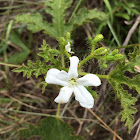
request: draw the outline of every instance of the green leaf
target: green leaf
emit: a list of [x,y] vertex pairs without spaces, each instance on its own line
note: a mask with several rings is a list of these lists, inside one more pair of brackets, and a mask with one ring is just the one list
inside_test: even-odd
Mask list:
[[129,132],[131,131],[132,125],[134,121],[133,114],[134,114],[138,111],[131,105],[135,105],[135,102],[138,100],[130,94],[125,90],[123,89],[122,84],[124,84],[128,86],[131,90],[132,88],[135,89],[140,95],[140,85],[139,87],[140,79],[140,74],[138,74],[134,77],[131,79],[128,77],[124,76],[124,72],[127,71],[132,72],[130,73],[135,73],[134,65],[135,66],[136,64],[139,68],[140,66],[140,56],[138,56],[134,58],[136,59],[131,60],[130,62],[126,64],[122,63],[118,64],[114,70],[109,74],[109,78],[108,80],[109,82],[112,86],[115,91],[116,95],[116,97],[120,99],[121,104],[123,108],[122,115],[122,121],[126,121],[125,125],[128,126]]
[[90,92],[93,97],[94,98],[98,98],[98,94],[93,90],[89,87],[86,87],[86,89]]
[[39,60],[36,61],[36,63],[33,63],[29,60],[28,59],[27,66],[25,66],[24,63],[21,67],[13,69],[14,72],[23,72],[23,76],[26,76],[26,74],[28,79],[32,74],[33,73],[36,77],[36,78],[40,75],[46,73],[47,71],[50,67],[51,66],[47,66],[43,61],[43,63]]
[[65,35],[67,31],[65,31],[66,29],[66,22],[64,17],[66,16],[66,12],[65,10],[70,7],[71,4],[73,0],[49,0],[51,1],[47,1],[46,4],[47,8],[46,9],[46,13],[48,13],[53,16],[53,27],[56,32],[55,36],[58,38],[64,36],[65,36]]
[[34,13],[30,14],[20,14],[16,16],[16,21],[21,23],[25,23],[27,24],[27,28],[33,32],[34,33],[41,31],[44,31],[48,34],[53,37],[55,37],[56,32],[51,25],[51,24],[46,21],[44,21],[42,15],[39,13]]
[[30,50],[29,50],[27,45],[25,45],[25,44],[21,39],[19,34],[17,33],[19,32],[14,31],[13,33],[12,31],[10,38],[10,42],[14,43],[15,44],[20,48],[22,49],[22,51],[18,53],[16,53],[10,56],[8,60],[9,63],[15,63],[16,64],[24,62],[29,54],[30,54]]
[[116,13],[115,16],[123,18],[126,20],[130,20],[130,16],[126,13],[124,13],[118,12],[120,13]]
[[131,60],[134,59],[134,58],[139,56],[140,54],[140,46],[136,46],[136,48],[135,46],[133,52],[128,54]]
[[70,23],[66,23],[65,16],[66,18],[67,14],[66,10],[70,7],[73,0],[50,0],[46,2],[45,1],[46,8],[44,8],[46,13],[51,15],[52,17],[52,23],[50,23],[46,21],[44,21],[43,17],[40,13],[26,14],[20,14],[17,16],[16,17],[16,21],[22,23],[26,23],[29,30],[33,31],[31,32],[36,32],[43,31],[47,34],[56,39],[59,40],[60,37],[64,37],[67,32],[71,32],[73,30],[77,27],[82,25],[83,24],[92,20],[93,19],[97,19],[102,21],[106,19],[106,17],[105,13],[101,12],[96,9],[92,10],[88,10],[85,8],[81,8],[77,14],[77,15],[74,16]]
[[56,67],[60,65],[60,60],[58,58],[59,54],[60,56],[60,51],[59,51],[55,49],[51,49],[51,48],[45,41],[44,39],[43,42],[43,46],[42,44],[41,48],[38,49],[42,51],[38,53],[39,56],[43,58],[44,58],[45,63],[46,62],[50,62],[49,61],[55,65]]
[[44,93],[47,85],[47,83],[48,82],[45,81],[41,82],[40,86],[41,84],[42,86],[42,93]]
[[72,127],[63,121],[59,119],[50,117],[46,117],[48,118],[43,119],[40,124],[39,124],[36,126],[30,125],[28,129],[21,129],[19,132],[19,136],[22,138],[29,138],[35,136],[41,136],[42,138],[42,140],[85,140],[80,136],[75,136],[71,134],[73,130]]
[[85,23],[90,22],[94,19],[97,19],[102,21],[107,19],[107,17],[105,13],[100,11],[96,9],[91,10],[87,10],[84,6],[84,8],[82,8],[78,11],[77,15],[75,15],[71,22],[68,24],[69,28],[67,31],[68,32],[70,32],[77,27],[83,25]]

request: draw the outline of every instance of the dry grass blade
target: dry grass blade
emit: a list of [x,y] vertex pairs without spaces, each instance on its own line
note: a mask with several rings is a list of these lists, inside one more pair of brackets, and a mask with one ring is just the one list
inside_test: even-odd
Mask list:
[[113,131],[105,122],[101,119],[90,109],[89,110],[88,108],[89,112],[91,112],[91,114],[97,118],[107,129],[109,131],[116,136],[119,140],[124,140],[117,134],[115,134],[117,133]]

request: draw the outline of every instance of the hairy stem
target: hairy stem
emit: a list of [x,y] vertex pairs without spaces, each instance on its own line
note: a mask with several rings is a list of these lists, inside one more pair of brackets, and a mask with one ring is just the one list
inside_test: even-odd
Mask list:
[[94,59],[94,53],[92,53],[89,55],[79,63],[79,67],[80,67],[88,61],[92,59],[93,57]]

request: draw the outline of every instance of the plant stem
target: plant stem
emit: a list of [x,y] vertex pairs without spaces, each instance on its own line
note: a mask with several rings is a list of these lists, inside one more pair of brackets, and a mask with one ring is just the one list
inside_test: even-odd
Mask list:
[[56,117],[59,117],[60,111],[60,103],[58,103],[57,108]]
[[95,49],[95,44],[92,45],[91,53],[93,53]]
[[123,48],[127,48],[131,47],[140,46],[140,43],[136,43],[138,44],[133,44],[125,46],[116,47],[114,47],[118,49]]
[[70,58],[71,56],[65,49],[65,52],[64,52],[67,57]]
[[86,62],[90,60],[94,57],[94,53],[92,53],[89,55],[79,63],[79,67],[86,63]]
[[61,59],[62,67],[66,68],[65,67],[65,63],[63,51],[61,55]]

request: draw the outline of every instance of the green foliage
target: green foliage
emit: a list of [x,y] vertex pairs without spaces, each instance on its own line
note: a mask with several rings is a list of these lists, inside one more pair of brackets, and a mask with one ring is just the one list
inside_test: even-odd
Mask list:
[[21,23],[25,23],[27,24],[27,28],[34,33],[38,32],[43,30],[44,31],[51,36],[55,38],[53,35],[55,34],[55,31],[54,30],[48,22],[43,20],[43,16],[39,13],[35,13],[31,14],[20,14],[16,16],[16,21]]
[[64,37],[67,32],[71,32],[73,30],[77,27],[87,22],[89,22],[94,19],[97,19],[102,21],[106,19],[106,17],[105,13],[101,12],[96,9],[91,10],[87,10],[85,7],[80,9],[70,22],[66,22],[65,18],[66,16],[66,10],[70,7],[73,0],[50,0],[46,2],[45,3],[46,6],[45,11],[46,13],[51,15],[52,17],[52,23],[50,23],[46,21],[43,20],[43,16],[39,13],[25,14],[20,14],[17,16],[16,17],[16,21],[22,23],[26,23],[29,30],[30,30],[35,33],[35,32],[44,31],[45,33],[58,40],[60,37]]
[[82,8],[78,11],[77,15],[75,15],[71,22],[68,24],[69,28],[67,31],[68,32],[72,31],[74,29],[79,26],[83,25],[85,23],[89,22],[93,19],[97,19],[103,21],[104,19],[105,21],[107,17],[106,17],[105,13],[101,12],[96,9],[91,10],[87,10],[84,6],[84,8]]
[[[32,74],[36,76],[36,79],[39,75],[47,73],[47,70],[51,68],[52,68],[56,67],[54,68],[60,67],[60,61],[57,56],[59,56],[57,55],[61,53],[57,50],[49,48],[51,47],[44,41],[43,40],[43,44],[40,49],[41,51],[38,55],[42,57],[43,59],[44,57],[44,61],[43,62],[40,60],[38,60],[34,63],[29,60],[28,59],[27,66],[25,66],[24,63],[21,67],[13,69],[14,72],[23,72],[23,76],[27,75],[27,78],[29,78]],[[49,63],[49,65],[46,64]],[[51,66],[50,64],[51,62]]]
[[8,60],[9,63],[15,63],[16,64],[24,62],[29,54],[30,54],[30,51],[27,45],[25,45],[25,44],[21,39],[19,34],[17,33],[19,32],[13,31],[11,34],[10,38],[10,42],[14,43],[15,44],[22,49],[22,51],[18,53],[16,53],[10,56],[10,58]]
[[140,66],[140,56],[137,56],[129,62],[127,64],[123,63],[118,64],[113,71],[109,74],[109,78],[108,80],[109,82],[112,86],[116,93],[116,97],[120,99],[121,104],[123,108],[122,115],[122,121],[126,121],[125,125],[128,126],[129,132],[131,131],[131,128],[134,121],[133,114],[134,114],[138,111],[131,105],[135,105],[135,103],[137,100],[137,99],[127,92],[127,91],[123,89],[122,84],[124,84],[128,86],[131,90],[132,88],[135,89],[139,94],[140,92],[140,85],[139,87],[140,79],[140,74],[138,74],[134,77],[131,79],[128,77],[124,76],[124,72],[128,71],[132,73],[135,73],[135,69],[134,68],[136,64],[139,68]]
[[32,75],[32,72],[34,76],[35,74],[36,78],[40,75],[46,73],[47,71],[50,67],[51,66],[47,66],[43,61],[43,63],[39,60],[36,61],[36,63],[33,63],[29,60],[28,59],[27,66],[24,65],[24,64],[20,67],[13,70],[15,72],[23,72],[23,76],[27,75],[27,79],[28,78]]
[[115,7],[114,5],[113,9],[115,12],[115,14],[114,15],[118,17],[124,18],[125,20],[129,20],[133,17],[131,16],[138,15],[139,15],[140,10],[139,9],[139,4],[135,4],[137,3],[126,1],[128,2],[124,1],[119,1],[121,2],[117,1],[114,3]]
[[36,126],[30,125],[28,129],[21,129],[19,132],[19,136],[22,138],[29,138],[35,136],[41,136],[42,138],[42,140],[85,140],[82,137],[78,136],[74,136],[71,134],[73,130],[71,126],[59,119],[50,117],[46,117],[48,118],[43,119],[40,124],[39,124]]
[[45,41],[44,39],[43,42],[43,46],[42,44],[41,48],[38,49],[42,51],[41,52],[37,54],[41,57],[45,59],[44,60],[45,62],[49,62],[49,61],[54,64],[56,65],[60,65],[59,60],[60,59],[57,60],[56,58],[60,53],[61,52],[55,49],[51,49],[51,48]]
[[106,48],[102,47],[99,48],[94,51],[94,55],[101,55],[106,54],[107,50]]
[[43,81],[43,83],[42,81],[40,85],[42,85],[42,93],[44,93],[47,85],[48,85],[46,81]]
[[98,94],[93,90],[89,87],[86,87],[86,89],[90,92],[93,97],[94,98],[98,98]]
[[123,59],[124,59],[124,55],[118,53],[118,49],[112,50],[112,52],[109,51],[111,50],[104,47],[99,47],[101,48],[96,48],[98,49],[94,50],[93,55],[94,53],[94,58],[95,58],[100,61],[101,67],[105,69],[108,67],[107,64],[107,62],[112,62],[119,61]]

